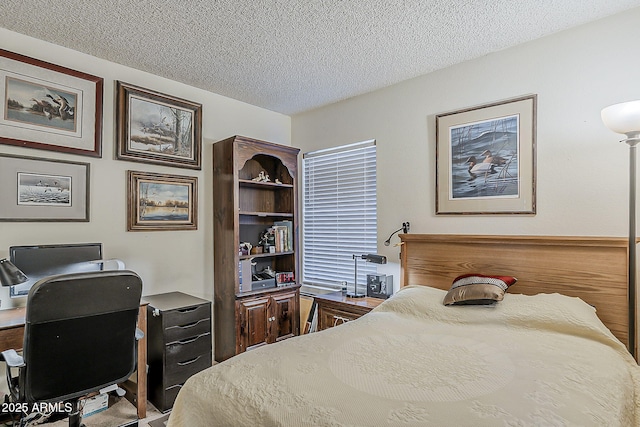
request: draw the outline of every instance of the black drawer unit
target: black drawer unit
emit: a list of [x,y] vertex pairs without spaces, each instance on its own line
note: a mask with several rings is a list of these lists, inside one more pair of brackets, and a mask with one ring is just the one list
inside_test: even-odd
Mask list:
[[148,399],[162,413],[170,410],[181,387],[190,376],[212,365],[211,306],[211,302],[179,292],[173,292],[143,297],[148,302],[147,323]]

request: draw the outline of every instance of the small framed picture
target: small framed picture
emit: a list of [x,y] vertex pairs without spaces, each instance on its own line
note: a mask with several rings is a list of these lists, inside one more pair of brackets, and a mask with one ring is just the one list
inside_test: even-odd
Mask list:
[[116,120],[117,132],[116,155],[118,159],[201,170],[202,105],[197,103],[135,86],[118,81],[116,83],[117,99]]
[[0,221],[27,222],[33,221],[50,222],[73,221],[89,221],[89,187],[90,167],[88,163],[73,162],[0,154]]
[[191,177],[131,171],[127,171],[128,178],[127,231],[197,230],[197,177]]

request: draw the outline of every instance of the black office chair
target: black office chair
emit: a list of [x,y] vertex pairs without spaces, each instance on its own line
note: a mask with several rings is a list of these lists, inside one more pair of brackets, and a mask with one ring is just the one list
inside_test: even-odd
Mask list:
[[[45,403],[56,403],[69,410],[69,425],[78,427],[81,421],[80,398],[126,380],[135,371],[137,355],[136,346],[141,333],[136,327],[143,283],[137,274],[126,270],[115,270],[50,276],[39,281],[31,288],[27,300],[23,352],[21,357],[15,350],[2,351],[2,357],[7,363],[7,376],[13,407],[27,410],[20,414],[21,425],[27,422],[29,417],[34,415],[31,409]],[[17,376],[13,376],[12,368],[18,368]]]

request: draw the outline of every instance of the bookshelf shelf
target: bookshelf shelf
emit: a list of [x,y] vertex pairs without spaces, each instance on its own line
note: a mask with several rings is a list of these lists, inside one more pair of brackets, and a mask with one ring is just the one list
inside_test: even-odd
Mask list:
[[291,218],[295,217],[293,213],[273,212],[253,212],[241,211],[240,210],[239,215],[249,216],[266,217],[274,217]]
[[265,258],[283,256],[288,256],[294,254],[294,252],[292,251],[282,251],[284,252],[268,253],[255,254],[243,255],[239,255],[239,259],[242,260],[256,258]]
[[289,189],[293,188],[293,184],[279,184],[272,182],[258,182],[250,180],[238,179],[238,183],[240,187],[250,187],[261,188],[261,187],[273,189]]

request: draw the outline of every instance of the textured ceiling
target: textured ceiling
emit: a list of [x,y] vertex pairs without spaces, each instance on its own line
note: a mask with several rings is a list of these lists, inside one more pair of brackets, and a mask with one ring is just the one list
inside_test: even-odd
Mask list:
[[639,6],[639,0],[260,0],[0,0],[0,27],[148,72],[281,113],[294,114],[374,90],[439,69]]

